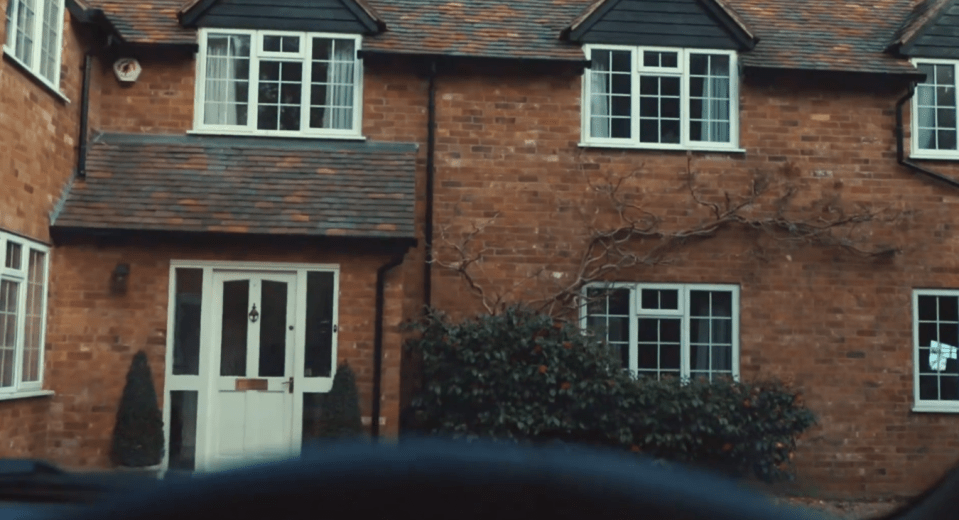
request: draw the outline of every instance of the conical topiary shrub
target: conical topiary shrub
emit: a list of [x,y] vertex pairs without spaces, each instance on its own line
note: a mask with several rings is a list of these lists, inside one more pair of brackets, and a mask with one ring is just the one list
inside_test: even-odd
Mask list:
[[354,373],[350,367],[344,363],[338,367],[332,383],[331,391],[323,396],[319,419],[319,437],[326,438],[359,437],[362,433],[362,426],[358,394]]
[[142,467],[160,464],[163,453],[163,430],[162,415],[157,403],[157,397],[146,355],[141,349],[133,358],[119,406],[113,438],[111,457],[116,465],[131,467]]

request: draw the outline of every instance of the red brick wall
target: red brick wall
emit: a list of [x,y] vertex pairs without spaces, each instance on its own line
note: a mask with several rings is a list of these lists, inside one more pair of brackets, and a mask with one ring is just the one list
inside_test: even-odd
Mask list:
[[[362,415],[370,416],[372,389],[375,287],[376,270],[390,258],[374,252],[358,254],[302,242],[266,241],[243,238],[218,241],[214,252],[205,241],[185,242],[146,238],[123,241],[62,240],[52,268],[55,281],[51,299],[51,317],[47,335],[50,349],[47,360],[50,387],[56,391],[51,410],[48,456],[67,467],[100,467],[109,465],[109,446],[118,403],[132,355],[141,348],[148,354],[158,394],[162,394],[165,367],[170,259],[290,262],[336,264],[340,266],[338,362],[348,362],[357,375]],[[398,389],[399,354],[398,327],[401,318],[402,272],[392,272],[387,276],[381,413],[386,420],[380,434],[396,436],[399,412]],[[111,272],[118,263],[130,263],[129,287],[125,295],[112,294],[109,289]]]
[[[499,216],[474,240],[475,251],[485,248],[479,279],[487,291],[509,293],[514,284],[545,266],[547,280],[568,281],[575,257],[582,249],[585,226],[577,208],[609,216],[609,208],[590,193],[584,175],[597,182],[609,173],[640,172],[622,188],[651,212],[661,216],[666,229],[682,229],[708,215],[694,208],[684,184],[689,160],[706,197],[723,202],[722,190],[740,193],[750,185],[755,171],[781,176],[786,162],[797,175],[801,205],[838,191],[846,208],[862,202],[918,212],[903,225],[877,227],[871,243],[894,241],[906,249],[893,259],[861,259],[832,247],[766,245],[762,255],[755,254],[756,235],[731,229],[678,250],[671,264],[630,270],[614,277],[622,281],[733,283],[741,286],[741,366],[744,377],[775,375],[795,384],[821,422],[804,436],[797,460],[802,484],[826,494],[906,494],[918,492],[955,462],[957,416],[913,413],[911,293],[914,287],[959,288],[956,241],[947,217],[959,192],[919,177],[895,163],[894,103],[905,91],[905,84],[886,78],[822,74],[768,74],[752,71],[741,89],[741,144],[746,153],[695,153],[579,148],[580,77],[556,71],[477,66],[440,74],[436,227],[446,226],[454,239],[495,215]],[[481,309],[457,275],[445,269],[436,274],[434,300],[440,308],[468,313]],[[549,291],[543,280],[523,285],[513,296],[529,299]],[[443,258],[455,261],[448,248]]]
[[[79,66],[83,52],[76,25],[67,23],[64,29],[60,90],[71,102],[63,101],[8,58],[0,59],[0,229],[24,235],[38,241],[49,242],[49,214],[58,200],[75,167],[80,90],[82,70]],[[42,397],[23,400],[0,401],[0,457],[42,457],[46,438],[49,398]],[[0,24],[0,41],[6,42],[6,24]],[[6,12],[7,0],[0,0],[0,10]]]

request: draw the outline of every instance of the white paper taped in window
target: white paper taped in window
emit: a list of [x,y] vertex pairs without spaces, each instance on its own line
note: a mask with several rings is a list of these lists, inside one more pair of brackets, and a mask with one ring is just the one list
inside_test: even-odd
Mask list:
[[945,370],[947,361],[949,359],[957,359],[957,347],[934,341],[930,341],[929,363],[932,370],[941,371]]

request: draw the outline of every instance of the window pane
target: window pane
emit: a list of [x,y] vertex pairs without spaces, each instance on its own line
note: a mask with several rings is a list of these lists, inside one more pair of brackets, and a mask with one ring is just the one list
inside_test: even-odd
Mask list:
[[[956,322],[959,321],[959,297],[947,296],[941,296],[936,298],[938,305],[938,319]],[[936,319],[936,314],[933,314],[932,319]],[[920,302],[922,302],[924,297],[920,297]],[[927,318],[919,318],[922,319],[929,319]]]
[[248,314],[251,310],[249,306],[249,280],[244,280],[224,282],[222,294],[222,317],[220,376],[246,376],[247,334],[249,321]]
[[263,50],[270,52],[279,52],[281,48],[281,37],[273,35],[265,35],[263,38]]
[[305,377],[329,377],[331,373],[333,340],[334,274],[329,272],[308,272],[307,277],[306,334],[305,353]]
[[618,72],[632,72],[633,69],[631,61],[632,53],[628,51],[612,51],[611,54],[612,63],[611,70]]
[[40,75],[49,80],[54,81],[56,77],[56,73],[59,66],[60,50],[57,44],[57,38],[59,33],[60,27],[63,22],[60,11],[61,2],[58,0],[44,0],[43,26],[41,36],[41,52],[39,68]]
[[175,273],[175,296],[173,352],[173,360],[172,373],[176,375],[199,375],[199,369],[201,305],[203,274],[202,269],[196,269],[176,268]]
[[0,280],[0,387],[9,387],[13,385],[17,326],[18,316],[17,312],[19,301],[19,284],[10,280]]
[[22,267],[22,246],[18,243],[8,240],[7,243],[5,259],[5,267],[20,270]]
[[310,113],[309,123],[311,128],[346,129],[353,129],[353,117],[355,78],[355,43],[351,40],[315,38],[313,45],[313,63],[311,64]]
[[18,2],[17,13],[17,26],[14,37],[14,52],[16,57],[24,63],[31,67],[35,65],[32,58],[33,54],[33,47],[36,36],[35,30],[36,16],[36,0],[9,0]]
[[927,400],[938,400],[939,396],[939,378],[935,375],[926,375],[924,376],[920,376],[920,387],[919,391],[920,395],[920,399]]
[[285,375],[287,323],[287,283],[265,280],[262,283],[261,294],[259,362],[259,368],[258,372],[260,377],[281,377]]
[[208,36],[204,92],[204,112],[203,116],[205,124],[246,126],[247,122],[250,72],[249,64],[250,54],[250,37],[246,35],[234,35],[213,33]]
[[24,310],[25,314],[23,355],[21,377],[23,382],[39,382],[41,375],[40,361],[42,350],[43,317],[44,313],[43,302],[46,278],[45,265],[46,253],[30,249],[27,283],[27,292]]
[[195,469],[198,399],[198,391],[170,391],[170,432],[168,452],[170,469],[191,471]]

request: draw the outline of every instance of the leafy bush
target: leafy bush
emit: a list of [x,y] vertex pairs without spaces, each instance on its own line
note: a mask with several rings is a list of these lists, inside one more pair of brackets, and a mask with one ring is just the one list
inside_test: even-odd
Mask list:
[[348,364],[344,363],[338,367],[333,379],[331,390],[322,396],[318,425],[318,437],[327,438],[358,437],[362,434],[361,414],[355,376]]
[[111,452],[111,456],[115,464],[130,467],[140,467],[156,465],[162,461],[164,436],[163,431],[162,415],[157,403],[157,397],[146,355],[142,350],[134,355],[118,409]]
[[696,379],[679,386],[675,380],[659,381],[642,377],[635,382],[638,403],[631,418],[631,428],[636,446],[648,455],[702,465],[736,475],[752,474],[766,482],[790,478],[789,464],[793,457],[797,436],[815,423],[814,415],[801,404],[800,397],[777,381],[737,382],[727,379],[712,382]]
[[521,307],[513,307],[498,315],[483,316],[457,323],[435,310],[413,326],[420,334],[406,346],[422,355],[424,385],[410,406],[419,430],[426,433],[469,438],[487,438],[534,443],[556,441],[619,447],[660,458],[694,463],[736,474],[751,473],[767,481],[789,477],[788,467],[798,435],[814,423],[814,415],[802,406],[797,396],[777,381],[742,383],[729,380],[685,382],[630,377],[611,350],[571,324],[560,323]]
[[630,380],[608,349],[584,335],[574,325],[555,323],[551,318],[514,306],[500,314],[454,323],[441,313],[433,311],[414,327],[422,334],[408,345],[422,354],[425,386],[412,402],[416,421],[424,432],[454,436],[535,441],[559,438],[596,444],[621,445],[632,437],[624,419],[635,398],[629,391]]

